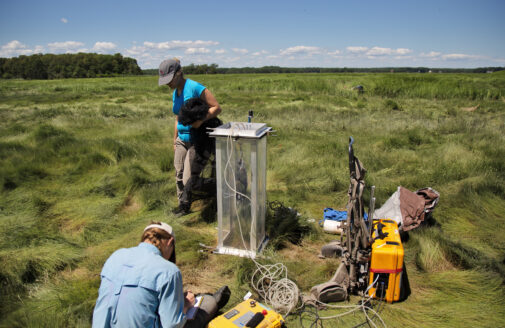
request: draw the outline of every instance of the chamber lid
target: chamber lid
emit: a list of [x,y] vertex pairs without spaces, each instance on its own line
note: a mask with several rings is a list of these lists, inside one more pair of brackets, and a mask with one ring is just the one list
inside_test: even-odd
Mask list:
[[213,129],[214,130],[208,134],[212,137],[226,137],[230,136],[233,137],[256,138],[260,138],[264,136],[268,132],[273,128],[269,127],[264,123],[258,123],[236,122],[229,122],[218,127]]

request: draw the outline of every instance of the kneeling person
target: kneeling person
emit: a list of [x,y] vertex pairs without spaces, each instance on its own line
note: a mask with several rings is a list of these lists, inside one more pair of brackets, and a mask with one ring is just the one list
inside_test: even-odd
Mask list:
[[162,222],[154,222],[145,228],[141,238],[141,243],[136,247],[119,249],[111,255],[105,263],[101,273],[101,284],[93,315],[93,327],[165,327],[178,328],[183,327],[186,321],[185,313],[194,303],[194,295],[190,292],[184,294],[181,272],[175,264],[175,236],[171,226]]

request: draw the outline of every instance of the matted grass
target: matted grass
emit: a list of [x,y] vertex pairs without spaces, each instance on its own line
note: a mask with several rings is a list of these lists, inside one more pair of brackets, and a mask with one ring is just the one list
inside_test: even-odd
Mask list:
[[[345,208],[349,183],[347,145],[349,135],[355,138],[355,152],[367,169],[367,188],[374,184],[379,207],[401,185],[412,190],[429,186],[442,194],[431,225],[411,231],[405,245],[407,270],[412,293],[405,302],[384,306],[381,316],[389,327],[454,326],[496,327],[505,320],[503,279],[505,272],[505,74],[253,74],[249,75],[206,75],[190,77],[206,85],[216,96],[223,108],[222,121],[246,121],[248,110],[254,110],[254,121],[266,123],[277,131],[268,141],[268,201],[278,200],[301,211],[303,223],[314,226],[299,245],[288,244],[282,249],[267,248],[268,261],[282,261],[288,268],[290,277],[306,293],[314,285],[329,280],[339,261],[317,259],[320,247],[335,237],[321,232],[317,225],[325,207]],[[172,148],[173,121],[170,90],[157,86],[156,76],[116,78],[38,81],[0,80],[0,327],[72,327],[89,326],[99,283],[99,273],[105,260],[116,248],[136,246],[143,227],[151,220],[163,220],[173,225],[178,235],[177,257],[186,287],[198,292],[211,291],[227,283],[233,291],[228,307],[237,303],[250,288],[247,281],[254,267],[249,260],[200,252],[199,243],[217,245],[215,214],[209,202],[198,202],[189,216],[176,219],[169,212],[176,203]],[[362,322],[363,316],[357,315],[337,321],[325,321],[324,326],[351,326]],[[288,327],[302,327],[296,315],[287,318]],[[352,86],[364,85],[365,94],[354,93]]]

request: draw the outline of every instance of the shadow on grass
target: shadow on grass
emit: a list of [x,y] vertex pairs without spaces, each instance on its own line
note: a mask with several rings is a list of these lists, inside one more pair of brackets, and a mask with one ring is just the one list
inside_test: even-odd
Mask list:
[[200,213],[200,217],[204,222],[209,223],[215,222],[217,219],[217,199],[214,197],[211,198],[206,200],[205,204],[206,203]]
[[401,302],[405,301],[410,296],[411,292],[411,291],[407,270],[407,268],[404,261],[403,266],[403,268],[402,277],[400,285],[400,297],[398,301]]

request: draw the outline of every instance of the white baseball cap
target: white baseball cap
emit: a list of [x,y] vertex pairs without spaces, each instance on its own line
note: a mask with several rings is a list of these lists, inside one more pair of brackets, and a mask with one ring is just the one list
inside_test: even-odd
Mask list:
[[148,225],[144,230],[144,232],[149,229],[153,228],[157,228],[165,231],[173,237],[175,241],[175,235],[171,226],[164,222],[160,222],[159,224],[156,223]]

